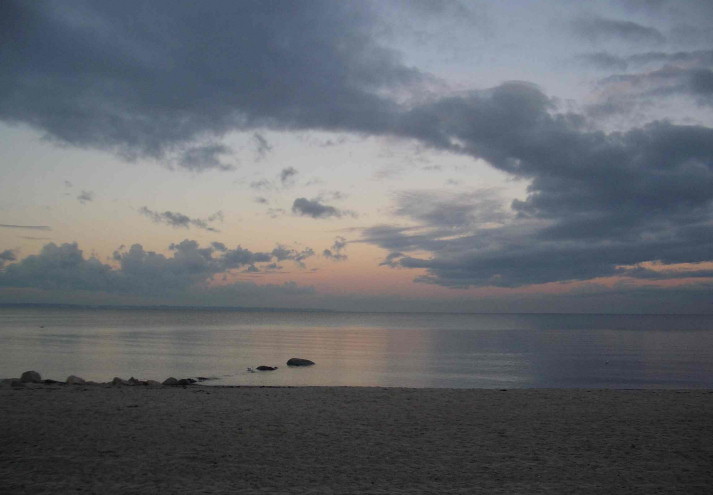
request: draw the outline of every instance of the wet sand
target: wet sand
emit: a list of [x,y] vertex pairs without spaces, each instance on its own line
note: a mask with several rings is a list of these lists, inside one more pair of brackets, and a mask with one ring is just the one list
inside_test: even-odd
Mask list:
[[5,493],[385,493],[712,493],[713,479],[713,391],[534,390],[448,390],[444,389],[184,387],[31,385],[25,388],[0,387],[0,492]]

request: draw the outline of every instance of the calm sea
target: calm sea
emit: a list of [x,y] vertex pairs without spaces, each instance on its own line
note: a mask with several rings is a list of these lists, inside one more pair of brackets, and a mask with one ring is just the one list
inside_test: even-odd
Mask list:
[[[36,369],[46,378],[62,380],[72,373],[89,380],[108,381],[115,376],[162,380],[167,377],[216,377],[211,385],[314,385],[472,388],[575,387],[598,388],[713,388],[713,315],[585,315],[539,314],[496,315],[472,314],[403,314],[237,311],[168,309],[99,309],[0,307],[0,377],[17,377],[25,370]],[[291,357],[309,358],[318,364],[308,368],[288,368],[284,363]],[[247,369],[262,365],[279,366],[277,371],[251,373]]]

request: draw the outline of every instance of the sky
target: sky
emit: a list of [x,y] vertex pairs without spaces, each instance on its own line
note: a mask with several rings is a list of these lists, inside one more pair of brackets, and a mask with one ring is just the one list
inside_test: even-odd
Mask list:
[[710,313],[713,308],[713,4],[712,0],[528,1],[387,0],[383,1],[152,1],[4,0],[0,12],[0,303],[155,304],[383,311],[677,313]]

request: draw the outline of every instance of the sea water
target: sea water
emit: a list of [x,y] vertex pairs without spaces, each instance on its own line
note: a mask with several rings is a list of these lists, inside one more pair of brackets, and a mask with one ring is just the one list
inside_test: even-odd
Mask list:
[[[212,377],[208,384],[263,386],[364,386],[466,388],[713,388],[713,315],[488,314],[351,313],[286,311],[250,311],[195,309],[124,309],[28,307],[0,307],[0,377],[15,377],[32,368],[47,378],[64,380],[70,373],[94,381],[108,381],[115,377],[163,380],[167,377]],[[317,365],[304,368],[286,367],[286,361],[293,356],[314,360]],[[277,366],[276,371],[250,372],[260,365]]]

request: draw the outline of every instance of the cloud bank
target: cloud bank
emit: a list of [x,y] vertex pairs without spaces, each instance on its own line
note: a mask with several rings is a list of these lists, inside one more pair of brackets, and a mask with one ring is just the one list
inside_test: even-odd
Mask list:
[[[369,4],[320,0],[308,3],[285,1],[246,2],[214,1],[209,8],[198,8],[193,1],[117,2],[76,0],[69,2],[1,2],[0,11],[3,24],[0,39],[0,58],[5,76],[0,83],[0,120],[27,123],[62,144],[108,150],[130,159],[145,157],[167,160],[175,166],[192,170],[232,168],[219,158],[231,150],[211,140],[230,131],[261,128],[312,129],[316,128],[372,131],[386,126],[393,103],[376,92],[417,81],[420,73],[399,64],[396,54],[374,42]],[[259,155],[269,151],[270,146],[260,134],[254,134]]]
[[[613,276],[650,261],[665,265],[713,261],[713,129],[702,124],[652,120],[618,132],[597,130],[596,113],[568,112],[538,87],[526,82],[507,82],[486,90],[426,91],[433,77],[403,63],[397,53],[380,44],[373,4],[357,2],[212,2],[209,9],[196,8],[195,2],[1,2],[0,57],[5,75],[0,81],[0,120],[28,124],[62,144],[106,150],[131,159],[145,157],[166,160],[188,170],[230,168],[221,158],[231,151],[215,141],[231,131],[284,130],[322,130],[411,139],[424,146],[484,160],[511,177],[529,182],[526,196],[507,205],[479,192],[450,199],[433,194],[411,193],[397,197],[394,214],[407,224],[366,227],[362,240],[387,249],[387,265],[427,270],[421,280],[450,287],[515,286]],[[713,84],[709,55],[699,49],[684,52],[652,52],[650,46],[664,47],[673,34],[633,21],[594,16],[572,20],[582,36],[598,44],[609,37],[645,52],[589,58],[601,66],[634,68],[639,72],[610,75],[600,81],[610,98],[601,101],[610,112],[627,111],[627,98],[686,97],[701,105],[709,105]],[[291,206],[294,214],[320,219],[344,216],[345,212],[314,198],[298,197]],[[201,220],[145,210],[151,220],[177,226],[196,225]],[[255,137],[259,151],[269,152],[269,144]]]
[[[103,263],[94,257],[87,258],[77,244],[46,244],[39,254],[27,256],[21,260],[6,266],[0,273],[0,287],[31,288],[44,290],[97,291],[113,294],[178,297],[197,290],[217,291],[225,294],[232,290],[229,284],[211,284],[214,277],[226,275],[232,271],[260,272],[269,265],[271,270],[277,269],[275,262],[288,260],[303,268],[305,260],[314,254],[310,248],[299,251],[278,245],[272,252],[254,252],[238,246],[232,250],[217,242],[203,248],[194,240],[185,240],[170,246],[171,256],[145,250],[139,243],[128,248],[115,251],[113,257],[115,266]],[[15,261],[15,255],[10,251],[5,251],[0,254],[0,262]]]

